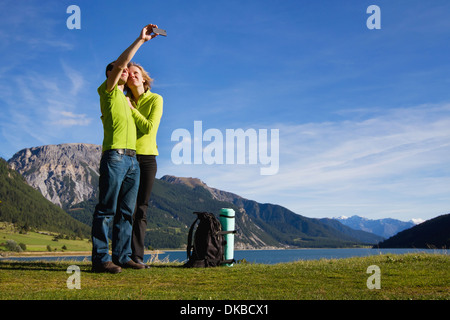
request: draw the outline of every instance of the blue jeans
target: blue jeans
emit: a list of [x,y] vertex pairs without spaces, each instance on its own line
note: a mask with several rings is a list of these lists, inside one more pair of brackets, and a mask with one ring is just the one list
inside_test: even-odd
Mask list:
[[[129,156],[120,154],[115,151],[110,150],[103,153],[100,163],[99,192],[99,202],[96,207],[93,217],[92,228],[92,241],[93,245],[92,254],[92,264],[97,266],[111,260],[117,264],[124,264],[131,259],[131,241],[133,212],[134,212],[139,184],[140,169],[136,158]],[[112,260],[109,254],[109,238],[108,238],[111,220],[113,221],[112,236]]]

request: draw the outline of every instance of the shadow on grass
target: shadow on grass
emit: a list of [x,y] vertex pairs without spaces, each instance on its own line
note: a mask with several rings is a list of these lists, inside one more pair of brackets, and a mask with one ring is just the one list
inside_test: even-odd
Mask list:
[[42,270],[49,271],[66,271],[68,266],[72,264],[72,263],[65,261],[64,263],[58,262],[50,262],[40,261],[24,262],[10,261],[4,260],[6,261],[0,261],[0,270],[29,270],[44,271]]
[[[63,271],[65,272],[69,266],[74,265],[78,266],[82,272],[85,272],[94,274],[103,273],[93,271],[91,262],[85,261],[68,260],[54,261],[49,262],[44,260],[26,261],[20,261],[8,260],[0,260],[0,270],[4,270],[6,271],[10,270],[35,271],[55,271],[59,272]],[[199,269],[205,269],[203,268],[193,268],[185,267],[185,263],[175,262],[158,262],[154,263],[148,263],[149,269],[138,270],[144,272],[145,270],[158,269],[184,269],[188,270]],[[130,268],[122,268],[123,271],[130,270],[135,270]]]

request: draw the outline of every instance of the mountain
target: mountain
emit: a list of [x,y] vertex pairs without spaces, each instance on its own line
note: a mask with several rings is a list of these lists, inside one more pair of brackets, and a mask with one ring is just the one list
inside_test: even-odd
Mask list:
[[345,241],[350,245],[351,242],[374,243],[381,241],[384,238],[362,231],[356,231],[337,222],[333,223],[319,219],[308,218],[295,213],[281,206],[272,204],[262,204],[255,201],[246,199],[236,194],[209,187],[199,179],[195,178],[183,178],[166,175],[160,179],[173,184],[189,186],[193,188],[199,187],[208,191],[214,199],[231,203],[238,208],[240,213],[246,213],[253,222],[279,242],[289,245],[302,247],[309,246],[335,246],[338,242]]
[[86,144],[73,144],[48,145],[40,147],[26,148],[16,153],[8,162],[11,168],[22,174],[30,185],[41,192],[44,197],[63,208],[77,204],[97,196],[99,161],[101,154],[101,147],[96,145]]
[[[198,178],[184,178],[167,175],[155,181],[148,216],[148,230],[145,241],[146,245],[156,248],[179,248],[186,245],[187,232],[195,217],[191,212],[198,211],[209,211],[217,214],[222,207],[233,208],[236,212],[236,223],[237,227],[236,248],[338,247],[378,243],[383,238],[363,232],[357,232],[341,224],[339,226],[299,215],[281,206],[273,204],[265,204],[243,198],[235,194],[209,187]],[[91,222],[98,195],[98,169],[100,158],[100,146],[81,144],[62,144],[24,149],[15,154],[9,161],[10,166],[22,174],[30,185],[39,190],[48,199],[61,207],[71,216],[89,226]]]
[[445,249],[450,247],[450,214],[446,214],[426,221],[409,229],[405,230],[386,240],[373,247],[382,248],[428,248]]
[[347,226],[351,228],[356,230],[360,230],[372,233],[380,236],[386,239],[394,235],[403,230],[408,229],[416,225],[413,221],[407,222],[389,218],[373,220],[355,215],[350,217],[339,217],[334,219]]
[[28,185],[23,177],[15,171],[9,168],[5,160],[0,158],[0,221],[14,223],[16,227],[20,228],[54,232],[70,236],[77,236],[85,238],[90,235],[90,228],[84,224],[70,217],[66,212],[43,197],[41,193]]
[[343,224],[338,221],[334,219],[325,218],[321,218],[320,221],[340,231],[344,232],[350,236],[364,243],[370,243],[377,242],[381,241],[385,239],[383,237],[367,231],[360,230],[356,230]]

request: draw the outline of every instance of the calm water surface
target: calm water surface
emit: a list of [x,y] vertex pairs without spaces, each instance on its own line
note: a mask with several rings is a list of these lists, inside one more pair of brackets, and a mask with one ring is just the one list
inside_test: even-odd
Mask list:
[[[416,253],[424,252],[429,253],[449,254],[447,250],[425,249],[383,249],[355,248],[347,249],[299,249],[277,250],[238,250],[234,252],[234,260],[243,260],[252,263],[272,264],[302,260],[334,259],[365,256],[384,254],[393,254]],[[59,256],[57,257],[26,257],[8,258],[9,260],[32,261],[55,261],[59,260],[90,261],[91,256]],[[158,255],[157,259],[164,261],[177,262],[184,262],[186,259],[186,251],[168,251]],[[144,256],[144,261],[148,261],[157,258],[153,255],[148,254]]]

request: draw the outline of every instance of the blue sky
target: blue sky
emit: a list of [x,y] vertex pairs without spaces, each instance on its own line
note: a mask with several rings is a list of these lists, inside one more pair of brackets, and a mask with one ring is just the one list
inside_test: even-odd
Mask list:
[[[379,1],[346,0],[220,1],[133,1],[132,5],[119,1],[5,1],[0,2],[0,46],[2,61],[0,68],[0,84],[2,88],[0,122],[0,157],[7,159],[23,148],[52,144],[77,142],[102,144],[102,133],[97,88],[104,80],[104,67],[133,42],[145,24],[154,23],[167,30],[168,38],[158,37],[141,47],[133,60],[143,65],[155,80],[152,90],[164,96],[164,112],[158,136],[158,178],[166,174],[199,178],[212,187],[226,190],[257,201],[279,204],[307,217],[330,217],[355,214],[373,219],[391,217],[406,221],[413,218],[428,219],[450,212],[450,66],[449,51],[450,25],[450,3],[446,0],[420,1],[413,0]],[[216,128],[225,135],[226,129],[279,129],[279,169],[276,175],[260,175],[261,164],[174,164],[170,155],[176,143],[170,139],[175,129],[183,128],[194,134],[194,121],[202,121],[203,131]],[[66,25],[68,5],[77,4],[81,10],[81,30],[69,30]],[[368,7],[373,4],[381,8],[381,30],[369,30],[366,25]]]

